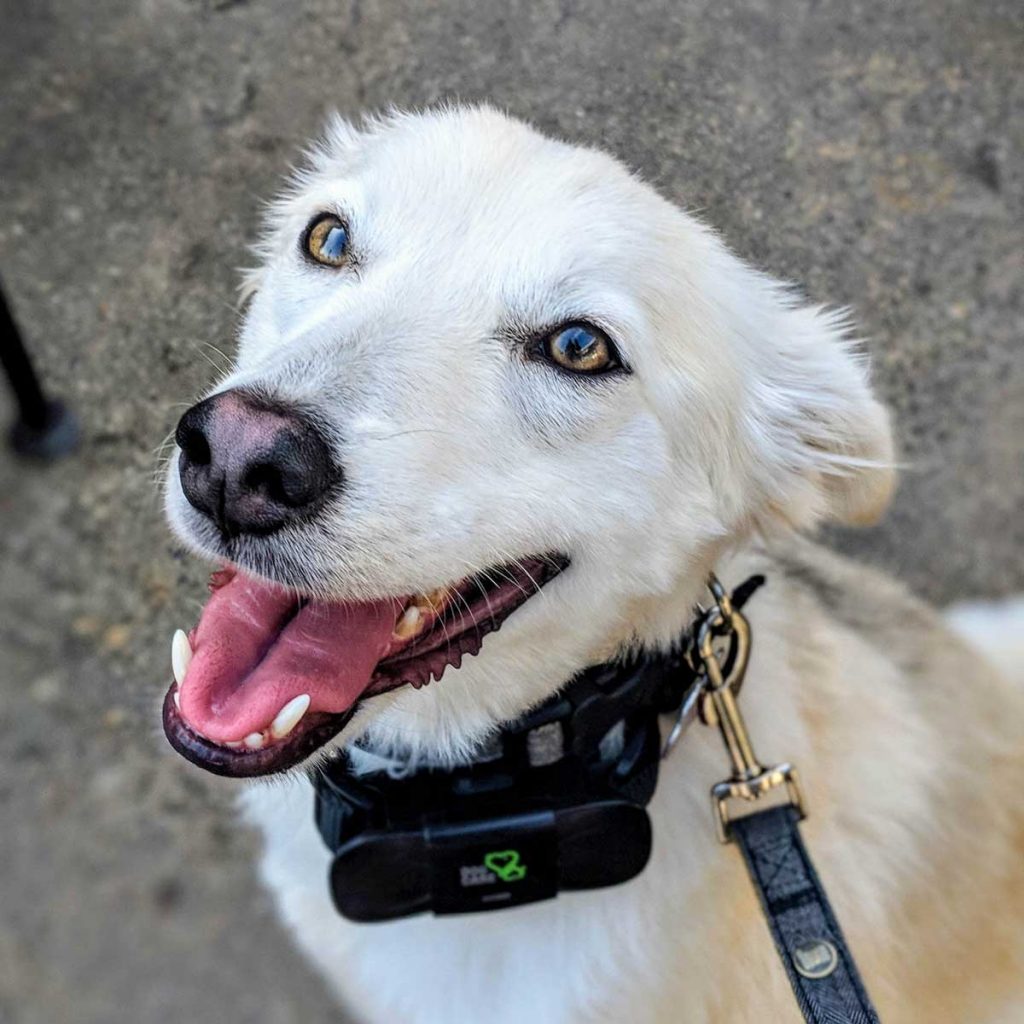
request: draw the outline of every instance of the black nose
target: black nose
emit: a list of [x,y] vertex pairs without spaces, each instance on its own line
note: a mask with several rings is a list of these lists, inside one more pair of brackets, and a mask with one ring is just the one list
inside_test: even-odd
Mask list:
[[210,517],[226,537],[245,533],[266,534],[313,511],[341,477],[322,436],[307,416],[237,388],[210,397],[189,409],[179,421],[175,438],[180,449],[179,474],[185,497],[196,508]]

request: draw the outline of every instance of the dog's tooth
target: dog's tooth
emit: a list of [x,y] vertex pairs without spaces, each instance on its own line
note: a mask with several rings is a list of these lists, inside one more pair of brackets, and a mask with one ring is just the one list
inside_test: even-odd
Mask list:
[[228,748],[235,750],[243,748],[244,744],[242,741],[225,741],[223,745]]
[[284,705],[275,718],[270,727],[270,734],[273,739],[278,740],[283,739],[294,729],[309,707],[311,699],[308,694],[303,694],[294,698]]
[[406,609],[394,628],[394,637],[404,640],[415,636],[420,630],[423,620],[422,613],[416,604],[410,604]]
[[193,656],[193,651],[187,635],[183,630],[179,629],[173,634],[171,649],[171,657],[172,669],[175,680],[180,688],[182,684]]
[[259,732],[253,732],[245,737],[242,742],[247,749],[252,750],[260,750],[265,744],[265,738],[263,733]]
[[416,604],[424,611],[438,612],[442,609],[448,598],[450,593],[450,588],[446,587],[439,587],[422,595],[418,595],[416,599]]
[[180,694],[178,689],[175,689],[173,693],[173,700],[176,708],[180,711]]

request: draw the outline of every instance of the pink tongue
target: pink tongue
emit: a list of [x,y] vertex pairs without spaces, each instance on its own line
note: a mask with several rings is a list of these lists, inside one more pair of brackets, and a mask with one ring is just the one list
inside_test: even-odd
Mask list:
[[181,715],[192,728],[214,742],[240,741],[249,733],[266,731],[283,706],[304,693],[312,699],[307,713],[347,711],[367,688],[375,668],[390,643],[401,602],[391,598],[372,602],[311,602],[298,610],[295,598],[282,589],[231,569],[214,575],[215,588],[190,639],[194,654],[179,693]]

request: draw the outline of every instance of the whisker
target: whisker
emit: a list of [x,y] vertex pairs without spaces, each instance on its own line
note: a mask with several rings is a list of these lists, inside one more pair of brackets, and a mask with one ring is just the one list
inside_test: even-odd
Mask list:
[[201,340],[195,343],[211,350],[219,356],[223,361],[223,365],[217,368],[219,372],[223,372],[231,366],[232,361],[230,357],[214,344],[205,340]]
[[413,428],[406,430],[397,431],[387,434],[372,434],[368,433],[359,435],[359,440],[380,441],[385,441],[401,437],[419,434],[436,434],[442,436],[454,436],[453,432],[430,428]]

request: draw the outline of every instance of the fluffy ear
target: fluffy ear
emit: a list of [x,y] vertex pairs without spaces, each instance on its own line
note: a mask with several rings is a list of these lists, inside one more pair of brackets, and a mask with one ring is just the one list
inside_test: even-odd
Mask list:
[[867,360],[852,337],[845,315],[818,307],[798,306],[784,289],[769,284],[768,304],[773,308],[762,320],[761,344],[751,345],[756,335],[743,331],[749,342],[745,347],[756,366],[746,368],[753,372],[747,426],[753,433],[753,459],[762,458],[759,475],[768,494],[770,515],[800,528],[827,517],[852,526],[875,523],[887,506],[894,487],[893,442],[888,413],[871,392]]

